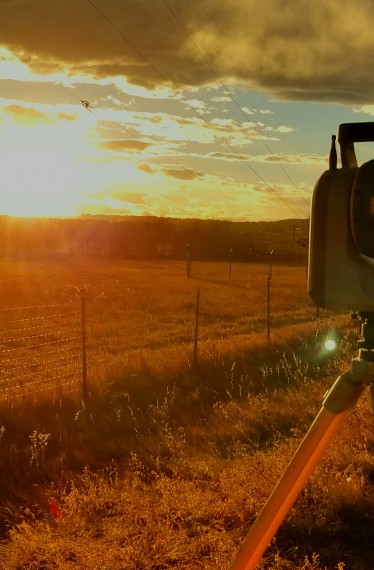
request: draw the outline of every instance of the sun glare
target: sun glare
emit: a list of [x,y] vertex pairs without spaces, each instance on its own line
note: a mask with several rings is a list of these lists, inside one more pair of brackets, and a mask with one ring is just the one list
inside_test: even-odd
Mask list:
[[19,147],[2,150],[1,167],[3,183],[1,192],[3,204],[0,208],[4,213],[22,216],[51,216],[72,215],[74,211],[72,200],[73,179],[74,175],[70,158],[64,149],[44,147],[28,148]]
[[37,113],[31,113],[27,106],[14,106],[4,117],[0,132],[0,170],[2,183],[0,189],[0,213],[26,217],[69,216],[77,215],[79,204],[90,185],[90,169],[86,167],[88,175],[82,176],[82,159],[87,155],[90,148],[88,136],[93,120],[85,115],[77,117],[64,113],[65,109],[61,109],[62,119],[41,106]]

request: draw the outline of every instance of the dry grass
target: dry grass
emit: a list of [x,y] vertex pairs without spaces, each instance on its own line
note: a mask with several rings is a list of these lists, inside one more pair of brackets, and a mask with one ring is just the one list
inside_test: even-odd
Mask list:
[[[0,570],[63,569],[111,570],[222,569],[226,568],[318,410],[324,392],[348,361],[356,335],[343,315],[323,322],[312,321],[314,310],[305,294],[305,268],[273,268],[273,331],[270,345],[266,337],[266,266],[235,266],[231,281],[224,275],[224,264],[193,264],[193,281],[185,278],[183,263],[137,264],[113,263],[42,266],[27,281],[28,293],[20,292],[31,266],[3,265],[2,296],[14,274],[23,276],[15,285],[9,304],[33,304],[73,296],[76,289],[86,285],[89,320],[89,377],[91,397],[85,406],[73,399],[40,400],[27,408],[3,409],[0,422],[1,518],[5,543],[0,544]],[[358,404],[266,552],[258,569],[333,570],[371,570],[373,555],[374,501],[373,422],[367,396]],[[195,293],[198,283],[202,294],[201,338],[198,368],[191,367]],[[339,356],[327,359],[320,345],[328,327],[339,327],[342,337]],[[49,496],[54,495],[64,516],[60,519],[49,515]]]

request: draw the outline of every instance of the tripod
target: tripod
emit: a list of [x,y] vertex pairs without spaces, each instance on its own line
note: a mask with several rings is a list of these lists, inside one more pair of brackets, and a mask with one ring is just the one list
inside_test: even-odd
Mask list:
[[365,389],[369,385],[373,396],[374,368],[374,313],[358,313],[361,321],[361,336],[358,342],[358,356],[352,359],[351,369],[339,376],[325,396],[320,410],[310,428],[279,481],[246,537],[237,554],[229,570],[253,570],[290,509],[315,468],[319,462],[324,451],[338,430],[349,411],[353,408]]

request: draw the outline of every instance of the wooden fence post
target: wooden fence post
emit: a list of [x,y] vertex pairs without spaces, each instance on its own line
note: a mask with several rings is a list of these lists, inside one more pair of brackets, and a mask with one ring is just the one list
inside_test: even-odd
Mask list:
[[232,273],[232,255],[233,251],[234,250],[230,249],[229,262],[229,279],[231,279]]
[[85,295],[83,289],[81,292],[81,320],[82,342],[82,397],[84,402],[86,401],[88,396],[87,377],[87,345],[86,322],[86,314]]

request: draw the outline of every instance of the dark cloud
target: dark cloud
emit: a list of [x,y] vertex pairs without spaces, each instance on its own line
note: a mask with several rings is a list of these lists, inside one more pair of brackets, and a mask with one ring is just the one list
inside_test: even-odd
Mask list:
[[283,154],[270,154],[265,157],[266,162],[275,163],[301,164],[326,164],[326,156],[323,156],[315,154],[299,154],[295,155],[291,154],[287,155]]
[[234,161],[245,161],[249,159],[250,158],[248,154],[242,154],[218,152],[214,152],[209,154],[209,156],[216,159]]
[[148,87],[167,83],[174,87],[197,86],[218,81],[211,68],[225,81],[233,79],[270,92],[281,98],[297,100],[313,100],[363,103],[372,101],[374,77],[371,72],[374,37],[371,29],[374,13],[374,3],[370,0],[300,0],[296,3],[289,0],[269,0],[265,3],[257,0],[199,0],[167,0],[170,6],[195,44],[189,38],[161,0],[93,0],[99,12],[88,1],[62,0],[55,2],[44,0],[9,0],[0,6],[0,32],[3,46],[9,48],[24,61],[44,72],[66,69],[71,72],[90,74],[97,78],[123,75],[132,83]]
[[111,140],[103,142],[98,144],[99,147],[110,150],[118,151],[139,150],[143,150],[151,146],[150,143],[145,142],[140,140]]
[[196,179],[201,178],[202,174],[194,170],[190,169],[163,169],[162,172],[167,176],[178,179],[185,180],[192,180]]

